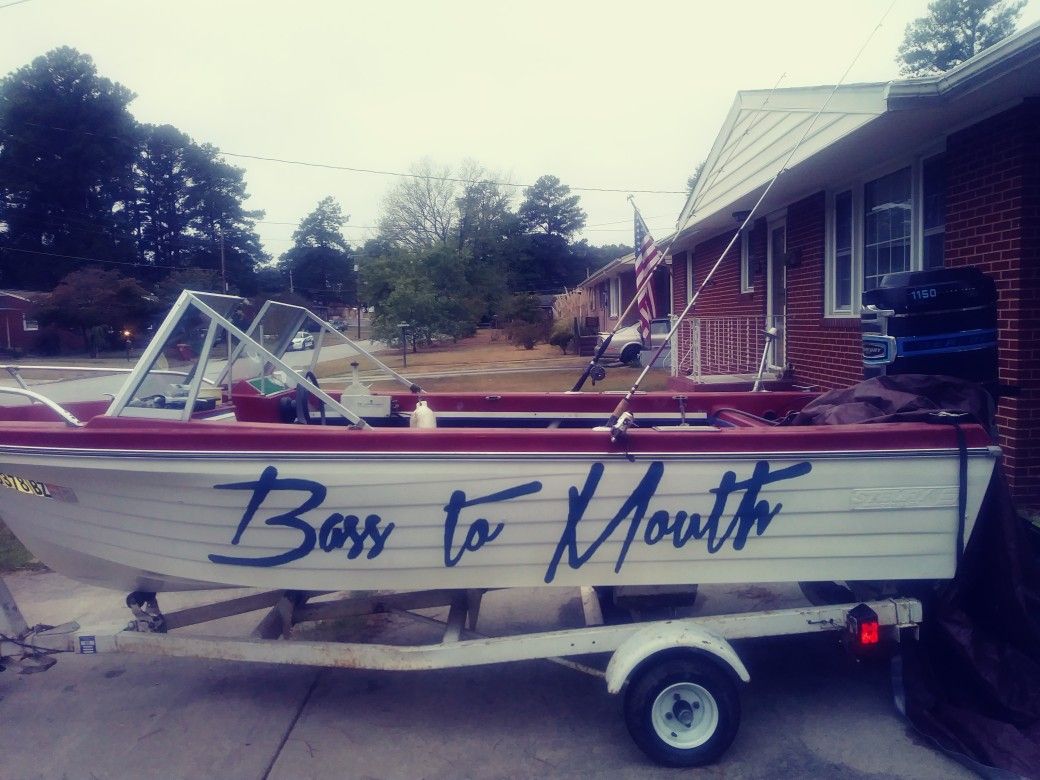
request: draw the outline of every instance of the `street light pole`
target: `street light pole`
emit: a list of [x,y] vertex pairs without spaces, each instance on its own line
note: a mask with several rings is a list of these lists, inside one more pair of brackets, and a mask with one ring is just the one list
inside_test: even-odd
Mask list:
[[221,226],[218,223],[217,227],[217,231],[219,239],[220,261],[221,265],[221,273],[224,293],[227,294],[229,290],[226,273],[225,255],[224,236]]
[[357,340],[361,341],[361,311],[360,300],[359,279],[358,274],[359,268],[359,264],[355,261],[353,268],[355,275],[355,303],[357,323]]

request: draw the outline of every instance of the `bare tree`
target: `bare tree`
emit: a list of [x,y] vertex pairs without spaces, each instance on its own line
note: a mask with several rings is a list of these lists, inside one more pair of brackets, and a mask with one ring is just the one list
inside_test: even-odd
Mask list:
[[456,229],[458,216],[457,203],[460,187],[450,167],[437,167],[426,157],[411,168],[411,177],[401,179],[386,195],[383,202],[383,214],[379,221],[380,233],[390,242],[400,247],[419,250],[448,242]]
[[465,181],[460,185],[460,192],[456,202],[458,211],[457,243],[459,250],[469,247],[476,255],[480,255],[479,245],[493,243],[502,236],[510,217],[513,194],[511,189],[500,184],[503,179],[499,174],[490,172],[474,160],[464,160],[460,167],[459,178]]

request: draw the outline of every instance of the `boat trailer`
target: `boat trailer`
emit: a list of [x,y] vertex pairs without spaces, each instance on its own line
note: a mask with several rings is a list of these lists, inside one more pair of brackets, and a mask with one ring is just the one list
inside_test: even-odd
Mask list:
[[[94,654],[116,652],[162,656],[387,671],[414,671],[465,667],[542,658],[605,679],[608,692],[623,695],[623,714],[632,739],[653,761],[670,766],[698,766],[717,760],[733,741],[740,722],[739,682],[749,683],[750,675],[730,640],[843,631],[846,648],[863,655],[899,640],[903,630],[916,631],[922,617],[922,605],[917,599],[895,598],[860,603],[780,609],[604,626],[594,588],[580,588],[586,626],[506,636],[483,636],[475,630],[484,590],[432,590],[412,592],[341,594],[276,591],[259,592],[163,614],[154,593],[132,592],[126,600],[134,618],[127,623],[84,626],[72,621],[57,626],[29,625],[0,577],[0,669],[8,665],[26,673],[48,670],[60,653]],[[379,614],[394,614],[437,626],[443,631],[439,643],[408,645],[293,639],[294,628],[300,624]],[[176,634],[176,630],[258,610],[267,610],[250,635],[237,638]],[[605,670],[574,658],[610,653]],[[416,610],[448,607],[445,621],[420,613]]]

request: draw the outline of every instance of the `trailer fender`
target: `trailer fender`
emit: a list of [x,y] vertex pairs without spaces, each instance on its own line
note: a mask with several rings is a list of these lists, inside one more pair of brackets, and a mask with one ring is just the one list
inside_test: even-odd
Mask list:
[[718,661],[723,668],[728,668],[745,683],[750,681],[750,675],[736,652],[727,640],[704,628],[693,624],[671,621],[648,627],[631,636],[621,644],[610,659],[605,675],[609,693],[619,693],[635,669],[648,659],[660,653],[679,650],[709,656]]

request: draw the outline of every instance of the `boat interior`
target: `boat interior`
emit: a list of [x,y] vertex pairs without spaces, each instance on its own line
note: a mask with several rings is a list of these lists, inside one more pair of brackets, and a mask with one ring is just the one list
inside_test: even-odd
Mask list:
[[[428,393],[306,308],[268,301],[247,324],[244,314],[246,300],[233,296],[185,291],[155,333],[135,367],[128,370],[125,382],[110,400],[76,400],[60,406],[73,418],[87,421],[98,416],[174,420],[321,425],[383,429],[436,427],[441,428],[594,429],[606,426],[623,394],[610,392]],[[803,407],[816,394],[791,391],[762,393],[636,392],[627,407],[642,428],[711,430],[773,427],[778,419]],[[7,367],[34,403],[0,405],[0,418],[10,420],[53,420],[53,409],[32,395],[15,366]],[[404,386],[399,390],[373,392],[360,378],[358,357]],[[342,390],[324,388],[315,373],[325,360],[335,361]],[[313,342],[313,348],[299,350],[300,345]]]

